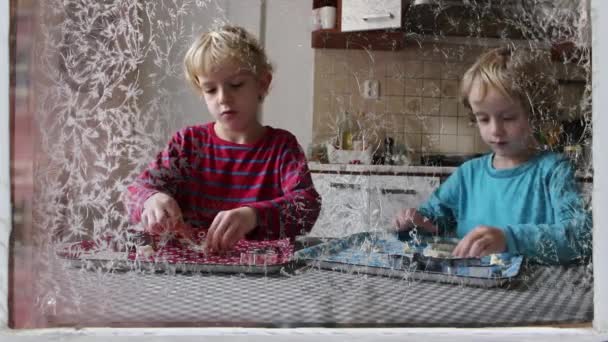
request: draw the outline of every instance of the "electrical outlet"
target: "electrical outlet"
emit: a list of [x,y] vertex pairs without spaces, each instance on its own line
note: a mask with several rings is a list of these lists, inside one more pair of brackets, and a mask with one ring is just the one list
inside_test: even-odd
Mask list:
[[378,99],[379,97],[379,81],[377,80],[365,80],[363,84],[363,95],[362,93],[363,98],[368,99]]

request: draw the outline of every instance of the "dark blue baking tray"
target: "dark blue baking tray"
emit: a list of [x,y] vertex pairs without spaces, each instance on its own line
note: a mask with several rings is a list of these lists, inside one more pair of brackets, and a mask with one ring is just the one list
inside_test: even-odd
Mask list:
[[523,257],[506,253],[497,254],[480,258],[469,258],[465,259],[430,257],[424,255],[423,251],[428,243],[439,243],[454,242],[454,239],[425,236],[418,237],[415,242],[405,234],[399,235],[387,232],[364,232],[333,240],[297,251],[294,256],[298,260],[317,267],[339,271],[346,271],[403,278],[425,280],[488,287],[502,286],[510,282],[517,277],[522,266]]

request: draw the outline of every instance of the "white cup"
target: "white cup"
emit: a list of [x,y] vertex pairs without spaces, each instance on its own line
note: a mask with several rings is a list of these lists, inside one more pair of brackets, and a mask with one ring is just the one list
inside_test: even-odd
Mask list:
[[330,6],[324,6],[319,9],[319,12],[321,24],[321,28],[326,29],[330,29],[334,28],[336,20],[336,7]]
[[318,8],[312,10],[311,19],[311,28],[313,32],[322,28],[321,26],[320,9]]

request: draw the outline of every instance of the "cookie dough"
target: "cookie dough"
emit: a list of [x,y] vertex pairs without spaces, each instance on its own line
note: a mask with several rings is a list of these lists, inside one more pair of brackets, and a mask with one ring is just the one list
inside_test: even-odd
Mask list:
[[137,246],[136,249],[136,255],[139,257],[148,258],[154,255],[156,253],[155,252],[154,248],[150,245],[144,245],[142,246]]
[[456,246],[456,244],[448,243],[434,243],[429,245],[423,250],[423,255],[429,257],[444,258],[448,258],[452,257],[452,253]]
[[499,254],[491,254],[490,257],[490,265],[496,265],[503,266],[505,265],[504,261],[500,256]]

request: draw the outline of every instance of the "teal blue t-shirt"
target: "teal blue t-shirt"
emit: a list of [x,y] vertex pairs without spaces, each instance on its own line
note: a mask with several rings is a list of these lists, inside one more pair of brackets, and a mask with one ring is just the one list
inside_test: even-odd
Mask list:
[[418,209],[420,213],[434,221],[439,227],[441,232],[455,232],[458,238],[462,238],[480,224],[502,229],[505,233],[508,252],[527,256],[537,262],[552,264],[565,263],[587,256],[591,253],[591,216],[585,207],[584,201],[580,194],[571,163],[563,155],[551,152],[539,152],[536,156],[525,163],[514,168],[506,169],[495,169],[492,164],[493,153],[463,163]]

